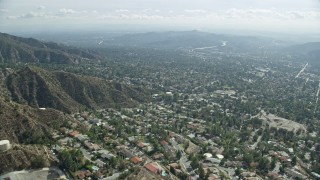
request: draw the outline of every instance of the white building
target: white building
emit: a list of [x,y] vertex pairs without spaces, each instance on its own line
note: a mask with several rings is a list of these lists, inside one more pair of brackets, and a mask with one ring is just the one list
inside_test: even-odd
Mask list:
[[9,150],[11,147],[9,140],[1,140],[0,143],[0,152],[3,152]]

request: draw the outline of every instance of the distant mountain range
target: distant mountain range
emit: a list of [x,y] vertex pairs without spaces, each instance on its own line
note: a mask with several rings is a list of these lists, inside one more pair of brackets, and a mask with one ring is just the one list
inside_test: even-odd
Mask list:
[[281,55],[291,55],[296,57],[293,60],[309,61],[313,64],[320,64],[319,58],[320,56],[320,42],[314,42],[302,44],[297,44],[293,42],[288,42],[265,37],[243,36],[223,35],[203,32],[195,31],[187,31],[183,32],[155,32],[135,34],[131,34],[115,37],[104,42],[107,46],[113,45],[123,47],[151,48],[176,50],[180,49],[185,50],[204,49],[213,50],[228,53],[262,54],[265,52]]
[[100,58],[93,52],[88,50],[84,50],[77,48],[69,47],[64,45],[53,43],[46,42],[42,42],[32,38],[22,38],[2,33],[0,33],[0,62],[13,63],[21,62],[24,63],[38,62],[43,63],[58,63],[63,64],[78,63],[84,60],[90,60]]
[[170,32],[155,32],[135,34],[129,34],[113,38],[104,42],[107,45],[129,46],[138,47],[144,47],[164,49],[190,49],[215,46],[218,50],[222,51],[243,52],[253,52],[257,50],[275,49],[275,48],[287,46],[288,42],[281,41],[270,38],[263,37],[245,36],[238,36],[217,34],[195,31],[188,31],[178,32],[172,31]]

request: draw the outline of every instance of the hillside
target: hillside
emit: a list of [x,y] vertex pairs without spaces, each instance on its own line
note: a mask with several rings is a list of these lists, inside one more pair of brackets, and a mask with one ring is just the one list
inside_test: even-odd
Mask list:
[[[8,139],[12,142],[21,143],[41,143],[50,139],[51,131],[74,122],[69,116],[63,115],[66,113],[78,112],[78,110],[123,107],[131,107],[137,105],[139,102],[147,100],[149,96],[142,88],[128,86],[98,78],[73,74],[65,72],[49,71],[33,66],[20,65],[16,66],[20,62],[64,63],[77,63],[79,59],[94,59],[99,57],[87,51],[63,46],[53,43],[46,43],[33,39],[22,38],[0,33],[0,63],[5,63],[8,65],[14,65],[12,69],[4,65],[0,69],[0,123],[2,124],[0,128],[0,135],[1,139]],[[56,53],[59,56],[51,56]],[[46,108],[44,111],[39,108]]]
[[95,60],[99,58],[96,54],[88,50],[84,50],[62,45],[59,45],[55,43],[42,42],[35,39],[29,38],[23,38],[10,35],[2,33],[0,33],[0,62],[4,63],[50,63],[67,64],[78,63],[84,60]]
[[47,167],[54,164],[54,158],[51,153],[48,153],[49,149],[47,147],[39,145],[27,145],[13,144],[11,150],[1,153],[0,154],[0,174],[13,171],[26,169],[27,168],[41,166],[47,166]]
[[43,163],[38,167],[48,166],[53,163],[54,159],[48,155],[49,148],[45,147],[55,143],[53,136],[61,127],[71,128],[83,132],[87,129],[81,124],[68,114],[88,109],[115,108],[120,107],[133,107],[146,100],[150,97],[147,90],[137,87],[133,87],[112,81],[107,81],[100,78],[74,74],[63,71],[49,71],[36,66],[39,62],[46,66],[51,66],[54,64],[64,64],[56,66],[71,67],[77,65],[85,65],[99,60],[99,56],[90,51],[65,46],[52,43],[41,42],[37,40],[17,37],[5,34],[0,34],[0,133],[0,140],[8,140],[14,145],[11,149],[5,152],[0,152],[0,173],[29,168],[33,168],[37,167],[37,163]]
[[5,79],[6,86],[12,98],[12,100],[20,104],[28,105],[35,108],[53,108],[68,113],[78,111],[79,109],[90,108],[92,109],[118,107],[118,106],[125,107],[131,107],[137,105],[138,102],[148,99],[145,93],[145,91],[140,88],[126,86],[119,83],[107,81],[99,78],[84,76],[79,76],[74,74],[63,72],[51,72],[35,67],[27,67],[11,73]]
[[45,139],[47,139],[52,129],[57,129],[61,126],[69,121],[71,122],[72,120],[59,111],[52,109],[41,110],[28,106],[6,101],[1,98],[0,101],[0,123],[1,121],[0,135],[1,139],[7,139],[12,142],[21,143],[37,143]]

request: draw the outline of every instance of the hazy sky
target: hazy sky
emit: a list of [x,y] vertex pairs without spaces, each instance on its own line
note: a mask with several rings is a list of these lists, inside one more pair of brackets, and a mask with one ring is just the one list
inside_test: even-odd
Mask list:
[[194,29],[204,30],[213,29],[245,30],[256,31],[264,31],[298,33],[307,34],[319,34],[320,30],[320,0],[0,0],[0,31],[5,32],[23,32],[32,30],[37,31],[68,29],[108,29],[114,27],[128,28],[129,32],[131,27],[140,28],[149,27],[154,27],[154,30],[159,27],[170,29],[178,28],[187,30]]

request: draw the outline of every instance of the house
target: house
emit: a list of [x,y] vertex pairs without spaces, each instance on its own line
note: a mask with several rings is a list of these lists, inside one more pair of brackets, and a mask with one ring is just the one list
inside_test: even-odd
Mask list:
[[79,134],[79,136],[75,137],[81,142],[82,142],[86,140],[90,140],[89,139],[87,135]]
[[106,163],[99,159],[98,159],[94,162],[96,163],[98,167],[103,167]]
[[274,172],[270,172],[266,175],[271,179],[278,179],[280,177],[278,173]]
[[289,153],[291,154],[295,153],[294,152],[293,148],[288,148]]
[[100,149],[101,149],[99,145],[98,144],[94,144],[88,141],[85,141],[84,144],[86,148],[92,151],[96,151]]
[[102,179],[103,177],[103,173],[99,171],[98,171],[94,173],[99,179]]
[[193,133],[192,133],[188,135],[187,136],[192,139],[193,138],[195,138],[195,134]]
[[73,140],[71,138],[67,137],[64,138],[59,140],[58,139],[58,143],[61,145],[66,145],[69,141],[69,143]]
[[85,179],[85,173],[83,171],[79,171],[75,173],[79,180],[80,179]]
[[136,156],[135,156],[131,158],[130,161],[135,164],[140,164],[142,161],[142,159]]
[[157,154],[153,155],[153,158],[156,160],[162,159],[164,156],[162,153]]
[[73,131],[69,133],[69,136],[74,138],[79,136],[79,132],[77,131]]
[[84,171],[85,176],[88,176],[86,177],[91,176],[91,172],[89,170],[85,170],[87,171]]
[[151,162],[153,163],[146,164],[144,167],[150,171],[154,173],[157,173],[161,171],[161,169],[158,164],[157,162]]
[[255,177],[256,175],[256,173],[254,172],[242,172],[241,175],[246,178],[251,177]]
[[130,158],[134,156],[132,152],[131,152],[127,149],[126,149],[123,147],[119,147],[119,149],[118,154],[123,157],[126,158]]
[[142,149],[146,152],[150,152],[154,150],[155,149],[151,146],[149,145],[145,147]]
[[92,144],[92,146],[91,146],[93,150],[96,150],[94,151],[101,149],[101,147],[97,144]]
[[62,134],[66,134],[67,130],[68,131],[66,127],[62,127],[59,129]]
[[286,168],[285,170],[286,174],[287,174],[292,177],[295,178],[303,179],[307,179],[307,177],[299,172],[298,172],[293,169]]
[[52,149],[57,153],[61,153],[59,152],[63,150],[62,149],[59,145],[54,145]]
[[291,166],[291,164],[292,160],[288,157],[280,157],[280,159],[281,163],[285,164],[289,166]]
[[112,154],[103,154],[102,153],[101,158],[110,160],[111,158],[116,157]]
[[220,154],[216,154],[216,157],[221,160],[225,157],[224,156]]
[[146,144],[142,142],[140,142],[136,145],[140,148],[142,148],[146,147]]
[[91,119],[90,118],[89,123],[94,124],[100,124],[101,122],[101,120],[99,119]]
[[167,166],[174,168],[175,169],[179,169],[181,167],[176,163],[172,163]]
[[215,174],[211,174],[208,179],[209,180],[219,180],[221,178],[219,176]]
[[129,137],[128,136],[128,141],[131,142],[135,141],[135,137],[133,136]]
[[220,164],[221,160],[220,160],[216,158],[207,158],[203,161],[206,162],[207,162],[215,164]]

